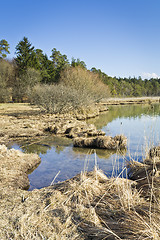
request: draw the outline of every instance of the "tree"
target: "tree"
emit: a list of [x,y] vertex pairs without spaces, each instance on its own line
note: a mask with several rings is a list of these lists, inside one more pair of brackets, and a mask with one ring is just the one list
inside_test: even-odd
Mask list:
[[80,60],[78,57],[77,60],[74,58],[72,58],[71,66],[73,67],[77,67],[78,66],[84,68],[86,68],[86,65],[84,61],[80,61]]
[[16,53],[17,57],[15,58],[17,66],[18,66],[18,69],[20,73],[24,71],[29,67],[33,67],[34,64],[32,63],[36,60],[34,58],[35,56],[34,51],[34,47],[32,45],[28,40],[28,38],[24,37],[22,41],[20,41],[16,47]]
[[3,38],[0,42],[0,59],[5,58],[6,58],[7,54],[11,53],[9,51],[9,46],[8,42],[4,39]]
[[54,75],[55,73],[54,80],[56,82],[58,82],[60,78],[60,74],[62,70],[64,70],[68,65],[69,67],[69,62],[66,55],[62,55],[59,50],[58,52],[56,48],[53,48],[52,51],[52,55],[49,57],[51,57],[54,70]]
[[34,54],[35,56],[35,60],[34,67],[38,70],[42,70],[43,69],[44,57],[43,51],[40,49],[35,49],[33,56]]
[[40,71],[42,79],[41,81],[44,83],[49,83],[54,82],[55,78],[55,70],[51,60],[49,60],[47,55],[42,53],[44,52],[40,49],[35,49],[34,52],[34,64],[33,66],[35,69]]
[[0,59],[0,102],[6,102],[11,100],[11,93],[12,81],[14,81],[15,77],[14,67],[12,63],[3,59]]
[[24,72],[20,74],[22,75],[17,76],[14,82],[13,89],[13,97],[14,101],[18,101],[19,102],[23,101],[23,99],[25,99],[30,91],[36,84],[40,83],[41,79],[40,73],[39,71],[34,69],[35,68],[26,68],[28,69]]

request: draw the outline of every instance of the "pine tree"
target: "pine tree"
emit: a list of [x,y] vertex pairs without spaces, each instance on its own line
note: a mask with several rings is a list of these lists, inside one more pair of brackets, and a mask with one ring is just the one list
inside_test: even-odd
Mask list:
[[16,62],[16,63],[18,67],[19,72],[27,71],[25,70],[29,67],[33,67],[35,53],[34,55],[34,48],[30,42],[29,43],[28,38],[24,37],[22,41],[20,41],[16,47],[16,53],[17,57],[15,58]]
[[0,42],[0,59],[6,58],[8,56],[6,55],[10,53],[9,50],[9,46],[8,42],[4,39],[3,38]]

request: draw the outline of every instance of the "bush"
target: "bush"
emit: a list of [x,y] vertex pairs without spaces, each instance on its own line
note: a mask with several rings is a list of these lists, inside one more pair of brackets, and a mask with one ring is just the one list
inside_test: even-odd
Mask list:
[[35,104],[52,113],[65,113],[65,112],[73,110],[87,103],[89,104],[89,99],[86,100],[85,98],[79,96],[78,92],[74,89],[72,87],[70,88],[61,84],[57,84],[59,85],[38,85],[34,87],[32,91],[30,91],[29,97],[30,103]]
[[90,101],[95,102],[99,101],[103,98],[107,98],[110,95],[108,87],[101,81],[98,74],[89,71],[89,70],[79,67],[69,67],[71,68],[66,68],[61,74],[60,82],[64,84],[66,86],[71,87],[74,89],[76,89],[80,97],[90,98]]
[[109,93],[107,86],[102,83],[97,74],[92,73],[86,70],[79,67],[71,67],[64,70],[61,74],[60,83],[52,85],[36,85],[30,93],[30,102],[39,106],[40,106],[49,112],[56,113],[63,113],[74,110],[79,108],[88,106],[104,97],[107,97]]

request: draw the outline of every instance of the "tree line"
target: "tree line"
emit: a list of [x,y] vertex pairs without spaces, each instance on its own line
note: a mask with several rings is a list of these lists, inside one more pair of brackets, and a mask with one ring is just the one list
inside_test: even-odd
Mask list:
[[91,71],[99,74],[100,79],[109,87],[111,95],[114,97],[132,97],[151,96],[160,96],[160,78],[155,78],[147,79],[141,80],[143,79],[139,76],[138,78],[134,77],[123,78],[111,77],[106,74],[99,69],[93,68],[92,67]]
[[[64,82],[71,86],[73,83],[64,80],[64,76],[67,76],[67,79],[72,79],[77,88],[80,85],[75,81],[79,81],[82,89],[82,82],[84,86],[88,83],[87,87],[91,84],[95,84],[95,80],[95,78],[98,84],[96,86],[104,84],[106,88],[103,95],[102,87],[99,96],[95,99],[100,99],[100,95],[104,97],[112,96],[116,97],[145,96],[160,96],[160,79],[154,79],[144,80],[140,77],[128,78],[120,78],[108,76],[108,75],[100,70],[93,67],[92,69],[87,69],[85,62],[78,59],[72,58],[71,63],[65,54],[63,54],[54,47],[51,51],[51,56],[49,57],[40,49],[36,49],[29,41],[27,37],[25,37],[20,41],[19,41],[15,49],[15,53],[16,57],[11,60],[6,59],[9,52],[9,43],[4,38],[0,42],[0,102],[14,101],[19,102],[23,101],[28,98],[28,94],[35,85],[40,84],[55,85],[60,83]],[[75,75],[79,73],[79,77],[75,77]],[[92,77],[94,81],[90,81]],[[79,70],[73,70],[75,69],[81,69]],[[76,78],[76,80],[72,77]],[[91,85],[90,90],[91,92]]]

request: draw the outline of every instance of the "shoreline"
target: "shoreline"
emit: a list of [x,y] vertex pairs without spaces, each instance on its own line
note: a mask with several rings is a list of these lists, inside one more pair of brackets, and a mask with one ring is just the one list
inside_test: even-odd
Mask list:
[[104,105],[106,104],[109,105],[119,105],[140,104],[147,104],[156,103],[160,103],[160,97],[127,97],[123,98],[113,98],[103,99],[101,103],[98,104]]

